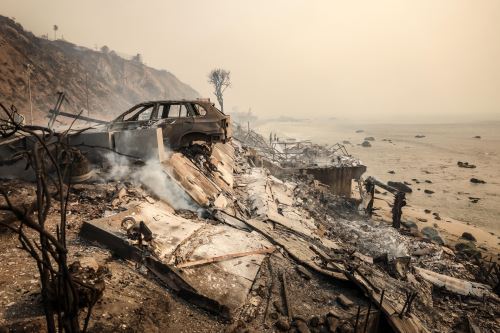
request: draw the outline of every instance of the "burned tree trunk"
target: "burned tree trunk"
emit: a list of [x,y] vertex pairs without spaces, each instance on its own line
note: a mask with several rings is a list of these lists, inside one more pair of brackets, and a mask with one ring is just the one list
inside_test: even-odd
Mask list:
[[372,181],[371,178],[368,178],[365,183],[366,194],[367,193],[369,193],[370,197],[370,200],[367,205],[366,210],[366,211],[370,217],[373,215],[373,209],[375,190],[375,185]]
[[397,192],[395,195],[394,202],[392,210],[392,220],[393,218],[392,226],[397,229],[399,229],[401,224],[402,208],[406,205],[405,194],[404,192]]

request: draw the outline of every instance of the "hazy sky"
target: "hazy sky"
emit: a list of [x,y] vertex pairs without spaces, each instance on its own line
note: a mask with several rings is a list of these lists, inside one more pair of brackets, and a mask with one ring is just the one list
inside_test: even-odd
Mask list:
[[336,117],[360,120],[405,121],[425,122],[500,119],[500,0],[375,0],[358,1],[270,0],[197,0],[168,1],[164,0],[87,0],[83,1],[57,0],[0,0],[0,14],[13,17],[27,29],[38,35],[47,33],[53,38],[52,25],[56,24],[66,40],[90,47],[108,45],[111,49],[131,55],[140,52],[148,65],[169,70],[201,93],[215,100],[205,78],[211,68],[218,66],[231,70],[233,84],[226,97],[226,111],[236,107],[241,111],[251,110],[261,117],[288,115],[296,117]]

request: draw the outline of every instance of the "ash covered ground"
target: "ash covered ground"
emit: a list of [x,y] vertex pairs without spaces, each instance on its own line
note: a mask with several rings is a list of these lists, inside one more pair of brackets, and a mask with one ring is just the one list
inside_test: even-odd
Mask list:
[[[209,156],[194,156],[191,160],[182,154],[176,156],[191,169],[199,172],[197,179],[171,178],[191,201],[181,205],[172,191],[163,196],[152,188],[152,180],[137,176],[146,165],[130,163],[126,172],[117,172],[116,165],[97,165],[94,179],[70,186],[67,213],[67,234],[68,262],[77,261],[104,281],[104,289],[91,314],[88,330],[92,332],[138,331],[165,332],[362,332],[392,332],[495,332],[499,331],[498,266],[482,259],[472,240],[463,240],[458,246],[440,241],[435,234],[425,232],[403,219],[401,229],[396,229],[378,216],[368,217],[360,207],[361,199],[342,197],[331,193],[326,185],[305,174],[273,176],[270,170],[263,166],[268,153],[243,133],[236,133],[236,138],[224,148],[232,152],[231,191],[223,191],[204,208],[200,208],[195,199],[203,200],[202,195],[192,196],[196,188],[187,185],[202,184],[202,177],[212,180],[223,174],[206,165]],[[153,229],[153,240],[147,246],[150,255],[166,265],[175,266],[229,254],[215,240],[218,233],[229,232],[228,237],[247,234],[273,250],[271,254],[254,254],[215,260],[196,267],[173,270],[195,287],[197,294],[228,305],[229,312],[217,313],[217,309],[198,303],[177,290],[143,262],[124,257],[106,243],[89,240],[81,234],[82,225],[93,220],[111,224],[113,218],[128,214],[138,205],[155,205],[163,202],[167,206],[161,211],[177,221],[194,223],[202,228],[178,244],[172,254],[164,256],[166,243],[154,244],[155,239],[168,238],[169,234],[158,234],[156,217],[143,221]],[[0,305],[2,329],[6,331],[44,331],[45,324],[37,266],[28,254],[20,248],[18,236],[4,227],[1,231]],[[27,181],[3,179],[0,183],[13,205],[24,206],[36,197],[36,184]],[[242,281],[237,296],[215,287],[217,276],[237,275],[242,265],[256,265],[253,276],[235,281]],[[55,206],[49,210],[46,229],[55,234],[60,212]],[[2,210],[0,219],[14,225],[18,223],[12,214]],[[122,231],[123,237],[131,248],[139,246]],[[199,251],[204,246],[209,248],[203,257]],[[28,236],[36,238],[36,232],[28,231]]]

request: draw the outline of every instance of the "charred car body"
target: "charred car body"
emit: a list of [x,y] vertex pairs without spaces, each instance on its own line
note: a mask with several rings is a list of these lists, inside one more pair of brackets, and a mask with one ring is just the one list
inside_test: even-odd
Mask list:
[[114,131],[131,130],[143,128],[153,128],[157,127],[162,128],[164,141],[169,146],[174,149],[185,147],[196,141],[201,141],[209,143],[223,142],[224,143],[230,139],[231,135],[231,127],[230,116],[226,115],[217,109],[209,100],[198,99],[196,100],[173,100],[151,101],[138,104],[122,114],[114,120],[107,124],[107,131]]

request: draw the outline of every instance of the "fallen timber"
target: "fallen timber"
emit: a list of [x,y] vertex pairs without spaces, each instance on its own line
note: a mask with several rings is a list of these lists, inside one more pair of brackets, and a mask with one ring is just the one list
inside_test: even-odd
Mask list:
[[430,271],[422,268],[415,268],[416,272],[426,280],[430,282],[438,287],[442,287],[449,291],[453,292],[460,295],[467,296],[472,296],[481,299],[488,296],[494,297],[494,294],[492,292],[492,288],[487,285],[480,283],[468,281],[461,279],[455,278],[441,274]]

